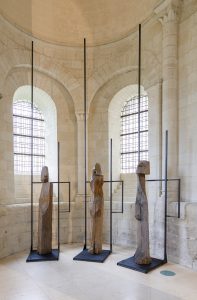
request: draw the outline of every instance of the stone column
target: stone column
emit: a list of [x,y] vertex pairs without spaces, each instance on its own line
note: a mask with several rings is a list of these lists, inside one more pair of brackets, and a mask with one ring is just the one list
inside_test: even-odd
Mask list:
[[178,49],[177,45],[178,39],[178,19],[180,4],[180,0],[166,0],[156,7],[155,11],[162,25],[163,35],[163,46],[162,44],[163,52],[162,64],[163,84],[163,97],[162,117],[163,139],[163,177],[164,175],[165,144],[165,132],[167,129],[169,133],[168,168],[168,177],[170,178],[178,176],[178,98],[178,80],[177,82],[178,64],[177,60],[178,58]]
[[84,175],[85,170],[84,151],[84,112],[76,112],[77,122],[77,164],[77,183],[78,181],[77,191],[78,195],[84,195],[85,190],[84,187],[84,181],[85,173]]

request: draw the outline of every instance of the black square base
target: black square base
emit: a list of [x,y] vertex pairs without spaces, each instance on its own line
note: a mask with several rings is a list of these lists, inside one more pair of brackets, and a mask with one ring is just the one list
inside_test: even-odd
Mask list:
[[161,266],[166,263],[164,260],[156,259],[157,258],[152,258],[152,262],[148,265],[140,265],[136,264],[134,260],[134,256],[127,259],[121,261],[116,264],[118,265],[127,268],[144,273],[147,273]]
[[73,258],[73,260],[84,261],[92,262],[103,263],[110,254],[112,252],[109,250],[103,250],[102,253],[98,254],[91,254],[87,251],[89,250],[88,249],[84,250],[78,254],[78,255]]
[[59,260],[59,250],[57,249],[52,249],[52,252],[49,254],[42,255],[38,254],[37,250],[35,250],[31,251],[26,261],[27,262],[32,262],[49,261],[55,261]]

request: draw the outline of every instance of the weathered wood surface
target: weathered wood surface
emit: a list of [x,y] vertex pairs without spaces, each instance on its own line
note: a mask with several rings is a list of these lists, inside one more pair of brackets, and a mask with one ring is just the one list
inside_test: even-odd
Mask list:
[[103,220],[104,204],[103,191],[103,176],[102,174],[100,165],[97,163],[94,168],[92,174],[92,178],[90,184],[92,195],[90,203],[90,207],[91,227],[91,245],[89,251],[92,254],[98,254],[102,252],[102,242]]
[[43,167],[42,170],[41,177],[41,181],[43,182],[40,196],[39,201],[39,208],[38,229],[38,253],[41,254],[47,254],[51,253],[52,249],[52,210],[53,188],[53,184],[47,181],[49,180],[48,169],[47,167]]
[[137,168],[136,172],[138,177],[137,187],[137,191],[135,207],[135,216],[137,220],[137,249],[134,256],[135,256],[135,262],[138,264],[150,264],[151,260],[149,248],[149,230],[148,209],[148,203],[146,194],[145,183],[145,174],[150,174],[150,166],[148,161],[140,161]]

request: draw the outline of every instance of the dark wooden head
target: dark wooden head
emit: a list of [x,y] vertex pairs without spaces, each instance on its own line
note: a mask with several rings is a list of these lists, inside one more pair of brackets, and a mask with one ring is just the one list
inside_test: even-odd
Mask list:
[[49,181],[49,175],[48,168],[49,167],[45,166],[42,168],[41,175],[41,182],[44,182],[42,183],[47,182]]
[[142,174],[149,175],[150,173],[150,162],[148,161],[143,160],[139,162],[136,170],[136,174]]

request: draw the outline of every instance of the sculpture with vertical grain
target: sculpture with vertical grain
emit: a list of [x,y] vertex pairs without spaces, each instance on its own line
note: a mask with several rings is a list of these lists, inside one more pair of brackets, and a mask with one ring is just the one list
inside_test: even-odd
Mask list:
[[149,161],[140,161],[137,167],[136,173],[138,177],[137,187],[137,191],[135,207],[135,217],[137,220],[137,249],[134,256],[135,260],[135,264],[136,263],[140,265],[146,265],[151,263],[151,259],[149,251],[149,231],[148,210],[148,203],[146,194],[145,183],[145,176],[146,174],[150,174],[150,165]]
[[52,211],[53,189],[53,184],[49,182],[48,183],[49,179],[48,167],[44,166],[42,169],[41,175],[42,187],[40,196],[39,201],[39,207],[38,228],[38,253],[41,255],[47,254],[51,253],[52,249]]
[[103,220],[104,203],[103,192],[103,176],[101,170],[100,164],[96,163],[95,167],[92,172],[92,178],[90,184],[92,195],[90,205],[91,228],[91,245],[89,251],[89,253],[94,254],[100,254],[102,251],[102,242]]

